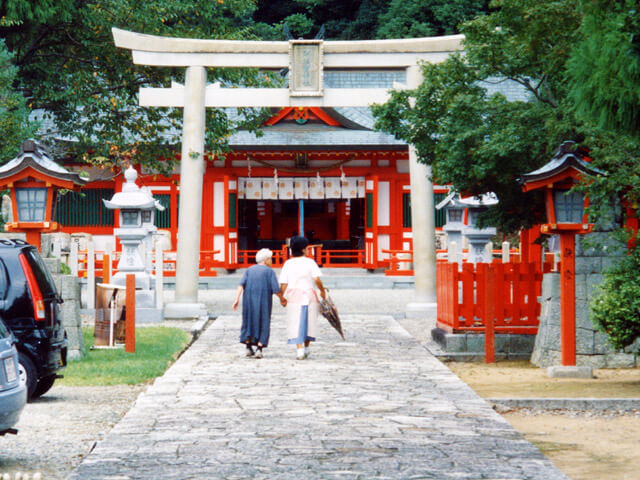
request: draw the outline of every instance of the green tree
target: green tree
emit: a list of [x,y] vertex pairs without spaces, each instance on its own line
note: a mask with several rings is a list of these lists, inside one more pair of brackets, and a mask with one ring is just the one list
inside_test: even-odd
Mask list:
[[[84,2],[71,0],[34,2],[23,0],[6,0],[0,3],[0,33],[13,53],[19,72],[18,85],[31,107],[47,112],[48,138],[74,140],[67,143],[67,149],[94,162],[115,163],[125,160],[145,163],[159,171],[167,171],[173,166],[163,158],[172,158],[174,145],[179,144],[182,109],[140,108],[137,104],[138,88],[148,86],[169,86],[172,80],[183,82],[184,69],[148,68],[133,65],[129,51],[115,48],[111,32],[113,26],[142,33],[180,37],[232,39],[254,38],[251,17],[256,7],[252,0],[153,0],[146,2],[131,0],[105,0],[98,2]],[[215,153],[224,152],[228,135],[241,124],[255,129],[261,113],[250,110],[243,111],[239,122],[229,120],[222,110],[207,109],[207,148]],[[251,85],[266,81],[254,73],[209,68],[208,81]]]
[[35,135],[38,124],[29,120],[30,111],[23,96],[17,91],[13,89],[18,69],[12,62],[12,56],[6,47],[4,41],[0,38],[0,136],[3,140],[0,144],[0,163],[4,163],[17,155],[21,142],[26,139],[31,138]]
[[[493,190],[501,202],[484,216],[484,221],[493,223],[505,234],[542,220],[543,211],[541,199],[523,194],[517,181],[521,175],[546,163],[563,139],[581,140],[584,135],[579,124],[575,122],[567,105],[563,69],[580,23],[575,1],[504,0],[490,4],[494,9],[489,15],[481,16],[463,25],[465,55],[453,55],[442,64],[427,64],[423,66],[423,83],[414,92],[396,92],[388,103],[374,108],[378,127],[416,146],[420,161],[431,165],[434,178],[438,183],[451,184],[459,191],[473,195]],[[511,101],[500,94],[489,94],[491,83],[512,82],[522,88],[529,98]]]
[[259,0],[254,19],[258,22],[260,34],[266,39],[277,40],[285,40],[285,25],[291,35],[295,38],[314,38],[324,27],[324,39],[375,39],[379,16],[387,9],[390,0],[358,0],[347,2],[340,0]]
[[341,39],[348,40],[361,39],[419,37],[457,33],[459,24],[487,10],[487,0],[358,0],[347,2],[340,0],[260,0],[254,18],[260,25],[260,33],[271,40],[282,39],[285,24],[294,38],[303,37],[307,38],[315,36],[324,26],[324,38],[329,39]]
[[388,9],[379,18],[377,34],[378,38],[412,38],[453,34],[459,32],[458,28],[461,23],[472,19],[486,11],[488,2],[484,0],[455,0],[451,1],[435,0],[391,0]]
[[582,7],[586,10],[581,27],[581,40],[573,50],[570,57],[567,70],[569,82],[570,96],[580,114],[605,129],[624,132],[640,137],[640,36],[640,2],[633,0],[614,1],[606,0],[582,0]]

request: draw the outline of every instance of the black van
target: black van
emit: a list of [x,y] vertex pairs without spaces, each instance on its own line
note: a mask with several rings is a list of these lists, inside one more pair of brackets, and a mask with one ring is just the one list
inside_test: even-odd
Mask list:
[[59,304],[63,302],[57,291],[50,273],[36,248],[21,240],[12,240],[0,239],[0,314],[16,338],[19,357],[19,371],[26,383],[29,400],[39,397],[51,388],[60,370],[66,366],[67,358],[67,337],[61,322]]

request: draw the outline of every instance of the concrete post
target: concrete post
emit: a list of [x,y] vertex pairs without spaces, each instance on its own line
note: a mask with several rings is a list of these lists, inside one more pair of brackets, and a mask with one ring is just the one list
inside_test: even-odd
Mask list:
[[72,274],[77,278],[78,274],[78,243],[72,240],[70,243],[70,248],[69,261],[68,259],[70,269]]
[[485,246],[486,255],[488,260],[489,260],[488,263],[491,263],[493,259],[493,244],[490,242],[488,242]]
[[188,66],[185,75],[185,89],[183,132],[180,174],[179,226],[177,244],[176,286],[175,301],[166,307],[165,318],[191,318],[206,315],[205,306],[198,303],[199,256],[196,252],[200,252],[201,220],[203,177],[205,168],[204,155],[206,70],[200,66]]
[[510,243],[506,241],[502,243],[502,263],[509,263],[510,261]]
[[460,260],[458,254],[459,253],[457,243],[454,241],[448,243],[448,262],[451,263],[458,263]]
[[[415,148],[410,144],[409,149],[409,158],[411,193],[411,208],[415,294],[415,301],[407,305],[406,316],[417,317],[429,316],[435,314],[436,308],[436,259],[435,236],[435,221],[433,185],[431,181],[431,168],[419,162]],[[416,89],[422,81],[420,66],[407,67],[407,88]]]

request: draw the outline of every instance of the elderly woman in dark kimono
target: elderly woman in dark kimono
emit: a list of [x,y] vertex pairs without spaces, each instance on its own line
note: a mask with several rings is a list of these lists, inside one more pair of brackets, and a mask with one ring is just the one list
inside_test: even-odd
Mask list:
[[[240,299],[244,292],[242,304],[242,324],[240,336],[240,342],[246,344],[246,355],[258,358],[263,358],[263,349],[268,346],[272,308],[272,295],[277,295],[280,299],[281,304],[285,307],[286,301],[280,290],[280,285],[275,273],[271,267],[272,250],[262,249],[256,253],[256,264],[245,271],[237,290],[237,294],[232,306],[233,310],[237,310]],[[253,346],[257,347],[255,352]]]

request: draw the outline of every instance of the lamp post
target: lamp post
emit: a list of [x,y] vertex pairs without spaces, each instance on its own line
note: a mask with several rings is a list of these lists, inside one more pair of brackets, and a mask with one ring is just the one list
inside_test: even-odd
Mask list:
[[41,249],[41,233],[56,231],[59,225],[54,221],[56,200],[57,193],[59,189],[73,190],[87,183],[87,181],[54,162],[46,148],[34,140],[27,140],[22,143],[18,156],[0,167],[0,189],[8,188],[11,193],[13,221],[5,224],[5,231],[25,232],[27,242]]
[[579,192],[570,190],[582,177],[602,173],[588,165],[582,155],[573,151],[575,147],[574,142],[564,142],[560,147],[551,161],[539,169],[524,175],[521,180],[523,191],[544,190],[547,222],[541,226],[541,232],[547,234],[556,233],[560,236],[561,258],[560,272],[561,278],[560,304],[561,346],[561,359],[563,367],[576,367],[576,361],[575,277],[575,235],[589,233],[593,226],[588,220],[584,212],[588,200]]

